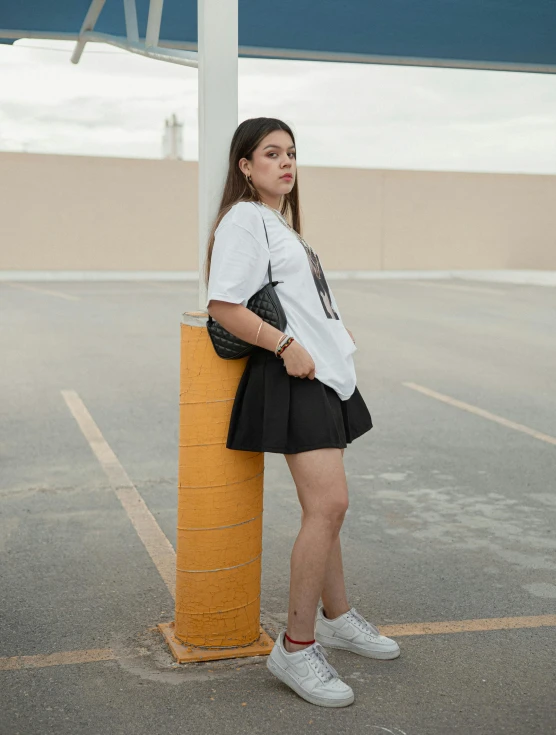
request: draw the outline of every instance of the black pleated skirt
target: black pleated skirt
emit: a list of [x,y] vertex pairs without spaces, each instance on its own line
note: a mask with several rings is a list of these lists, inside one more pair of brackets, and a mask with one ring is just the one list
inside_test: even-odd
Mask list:
[[355,439],[372,428],[371,416],[358,388],[347,401],[342,401],[334,390],[317,379],[289,377],[282,360],[268,350],[256,350],[249,359],[239,385],[233,405],[226,447],[230,449],[257,452],[269,452],[291,454],[325,448],[344,448]]

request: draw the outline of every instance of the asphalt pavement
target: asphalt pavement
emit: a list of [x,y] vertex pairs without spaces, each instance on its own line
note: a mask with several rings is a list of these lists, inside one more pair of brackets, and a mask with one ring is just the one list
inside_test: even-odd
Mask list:
[[[390,733],[397,735],[551,735],[556,728],[556,287],[487,282],[342,280],[331,282],[344,320],[357,339],[356,365],[359,387],[371,411],[375,428],[345,450],[351,504],[341,534],[350,603],[379,627],[402,630],[400,659],[383,663],[332,650],[328,658],[355,691],[355,704],[343,710],[326,710],[306,703],[270,675],[262,658],[180,666],[174,663],[155,625],[173,619],[173,602],[169,591],[64,400],[62,390],[77,394],[169,541],[175,544],[180,317],[197,307],[196,285],[171,282],[0,283],[0,556],[2,587],[0,634],[0,735],[137,735],[190,734]],[[283,625],[287,608],[289,557],[299,524],[299,505],[283,456],[266,454],[261,622],[273,637]]]

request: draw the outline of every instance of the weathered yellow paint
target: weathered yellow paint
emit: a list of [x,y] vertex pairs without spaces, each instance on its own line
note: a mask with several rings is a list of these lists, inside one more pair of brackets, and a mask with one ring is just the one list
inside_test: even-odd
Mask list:
[[116,660],[117,657],[111,649],[90,649],[88,650],[83,650],[60,652],[49,654],[43,654],[31,656],[18,656],[6,658],[0,658],[0,671],[40,668],[63,665],[70,665],[103,661]]
[[273,646],[273,641],[261,628],[260,632],[260,638],[254,643],[243,647],[227,648],[202,648],[190,646],[179,641],[175,635],[175,628],[174,623],[165,623],[158,626],[165,638],[174,657],[178,663],[183,663],[209,661],[246,657],[251,657],[269,654]]
[[178,516],[177,520],[178,530],[189,530],[197,528],[196,524],[199,519],[200,514],[204,514],[203,521],[203,527],[214,528],[227,525],[232,525],[245,522],[245,517],[254,518],[261,513],[263,490],[260,475],[256,475],[251,479],[231,485],[223,485],[210,488],[209,494],[206,487],[186,488],[187,492],[179,492],[178,503]]
[[386,626],[380,626],[381,634],[391,637],[422,635],[434,635],[473,632],[520,629],[529,628],[552,627],[556,626],[556,615],[542,615],[540,616],[528,616],[463,620],[434,622],[412,623]]
[[242,565],[248,560],[255,560],[261,552],[262,520],[260,513],[256,518],[230,527],[210,528],[191,530],[180,529],[180,533],[184,546],[188,548],[187,561],[192,569],[186,570],[177,567],[177,573],[197,573],[201,570],[226,569]]
[[176,649],[185,647],[181,660],[208,660],[212,649],[215,658],[229,658],[270,652],[272,645],[260,629],[260,590],[261,568],[264,454],[232,451],[225,447],[233,400],[247,360],[224,361],[215,354],[205,325],[206,314],[186,314],[181,329],[180,418],[178,472],[178,514],[175,623],[162,629],[176,657]]
[[[385,626],[380,626],[381,634],[394,637],[409,636],[455,634],[459,633],[556,627],[556,615],[530,616],[413,623]],[[121,658],[111,649],[90,649],[29,656],[20,656],[0,658],[0,671],[16,670],[117,660]],[[255,644],[237,649],[200,649],[183,644],[174,637],[174,623],[165,623],[156,626],[163,632],[176,658],[181,662],[221,659],[254,656],[263,653],[269,653],[272,647],[272,640],[261,630],[261,636]],[[125,654],[125,658],[148,656],[147,649],[137,649]]]

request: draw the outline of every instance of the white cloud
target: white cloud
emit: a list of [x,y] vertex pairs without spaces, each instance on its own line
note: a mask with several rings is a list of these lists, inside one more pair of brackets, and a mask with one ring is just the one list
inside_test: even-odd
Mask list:
[[[279,117],[290,123],[296,132],[300,164],[363,167],[556,173],[556,77],[552,75],[269,60],[241,59],[239,87],[240,119],[261,115]],[[155,61],[96,44],[89,44],[78,67],[70,64],[71,43],[24,40],[13,47],[0,45],[0,149],[74,154],[160,157],[164,119],[175,112],[184,122],[185,158],[197,158],[197,70]]]

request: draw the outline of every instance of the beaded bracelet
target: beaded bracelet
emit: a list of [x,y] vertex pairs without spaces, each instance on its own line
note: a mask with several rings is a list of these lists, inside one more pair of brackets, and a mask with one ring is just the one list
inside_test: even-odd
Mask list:
[[276,352],[277,357],[281,357],[281,356],[285,350],[289,347],[294,340],[294,338],[293,337],[289,337],[285,343],[278,349],[277,354]]
[[274,351],[275,353],[276,355],[278,350],[283,340],[284,341],[287,337],[287,336],[282,334],[278,341],[278,342]]
[[282,334],[278,341],[278,342],[275,349],[275,355],[277,355],[278,351],[281,347],[289,338],[289,336],[285,334]]

